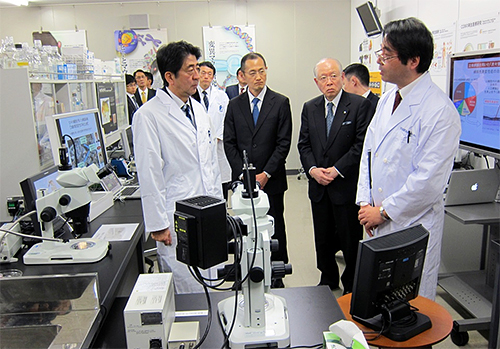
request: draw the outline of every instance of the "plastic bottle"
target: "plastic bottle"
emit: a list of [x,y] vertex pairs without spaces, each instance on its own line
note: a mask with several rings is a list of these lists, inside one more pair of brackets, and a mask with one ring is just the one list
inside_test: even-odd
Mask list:
[[29,67],[29,63],[27,55],[25,50],[23,50],[23,45],[21,44],[15,44],[15,47],[16,51],[13,56],[13,60],[15,63],[15,67],[21,68],[25,67],[27,68]]
[[14,45],[14,40],[12,36],[8,37],[6,37],[4,42],[3,61],[3,68],[14,68],[17,66],[16,63],[13,58],[16,52],[16,49]]

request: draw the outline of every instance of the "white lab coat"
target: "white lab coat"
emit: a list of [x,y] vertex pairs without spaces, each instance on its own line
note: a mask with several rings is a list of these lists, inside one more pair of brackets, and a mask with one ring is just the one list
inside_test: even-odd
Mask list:
[[196,129],[173,99],[163,90],[158,90],[155,97],[142,106],[134,115],[133,126],[135,157],[138,175],[140,181],[142,205],[146,231],[158,231],[169,227],[172,238],[172,246],[157,243],[160,267],[162,271],[173,271],[176,293],[203,292],[202,286],[193,279],[186,265],[176,260],[177,237],[173,227],[173,216],[176,201],[200,195],[210,195],[222,198],[220,171],[217,165],[216,138],[211,122],[204,109],[199,103],[191,99],[197,127]]
[[[217,148],[218,162],[221,174],[222,183],[226,183],[231,181],[231,168],[225,154],[223,142],[223,135],[224,121],[229,100],[229,99],[225,92],[213,86],[210,87],[209,107],[208,112],[215,130],[215,132],[217,139]],[[202,106],[204,106],[202,89],[198,86]]]
[[[378,104],[376,112],[366,134],[361,161],[356,203],[369,202],[376,206],[383,206],[391,220],[384,223],[375,230],[375,235],[382,235],[420,223],[430,232],[429,240],[420,291],[420,295],[431,299],[435,298],[441,250],[441,244],[444,222],[443,192],[452,168],[454,156],[458,148],[461,129],[460,118],[456,109],[448,97],[432,81],[427,72],[403,100],[392,116],[391,113],[397,88],[392,89],[383,95]],[[372,189],[370,191],[368,155],[371,151],[371,167]]]

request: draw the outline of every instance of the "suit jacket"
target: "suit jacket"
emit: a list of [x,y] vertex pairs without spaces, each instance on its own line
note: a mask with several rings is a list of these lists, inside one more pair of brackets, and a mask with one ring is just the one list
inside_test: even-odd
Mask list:
[[[140,95],[140,91],[138,87],[135,93],[136,99],[136,100],[140,108],[143,105],[142,100]],[[147,100],[148,101],[156,95],[156,90],[152,89],[148,89]]]
[[[325,100],[323,95],[306,102],[303,107],[301,118],[301,126],[298,145],[299,152],[302,165],[309,179],[309,198],[314,202],[320,201],[325,193],[329,195],[332,203],[339,204],[354,203],[356,194],[360,160],[365,134],[373,113],[373,107],[369,100],[363,97],[343,91],[336,110],[330,133],[327,138],[326,131]],[[333,166],[345,177],[339,176],[327,186],[320,185],[316,180],[309,175],[309,169],[314,166],[325,168]]]
[[239,84],[237,84],[233,85],[227,86],[225,91],[229,98],[229,99],[233,99],[235,97],[239,96]]
[[132,125],[132,122],[133,116],[137,109],[134,103],[129,95],[127,95],[128,114],[129,118],[129,125]]
[[367,98],[372,104],[375,111],[376,108],[379,100],[379,97],[377,95],[370,91],[369,96],[368,94]]
[[290,149],[291,141],[292,123],[290,103],[287,97],[273,91],[268,88],[262,103],[257,124],[254,126],[249,99],[248,91],[234,98],[229,102],[224,125],[224,147],[227,158],[231,166],[233,180],[238,180],[243,168],[243,150],[247,151],[249,162],[255,166],[257,175],[265,170],[271,177],[263,190],[270,195],[282,193],[287,189],[285,162]]

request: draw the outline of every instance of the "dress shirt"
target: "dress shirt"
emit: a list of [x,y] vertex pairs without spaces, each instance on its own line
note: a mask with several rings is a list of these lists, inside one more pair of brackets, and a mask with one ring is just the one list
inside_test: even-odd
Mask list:
[[253,96],[253,95],[249,90],[248,97],[249,95],[250,109],[251,114],[253,113],[253,109],[254,107],[253,103],[252,103],[255,98],[259,98],[259,102],[257,104],[258,109],[260,114],[262,104],[265,94],[267,90],[267,86],[266,84],[261,92],[260,92],[258,96]]
[[139,106],[135,98],[135,95],[133,94],[131,94],[127,92],[128,97],[130,97],[130,98],[133,102],[136,109],[140,108],[139,107]]
[[365,98],[367,98],[371,91],[370,90],[369,88],[365,93],[364,93],[361,95]]

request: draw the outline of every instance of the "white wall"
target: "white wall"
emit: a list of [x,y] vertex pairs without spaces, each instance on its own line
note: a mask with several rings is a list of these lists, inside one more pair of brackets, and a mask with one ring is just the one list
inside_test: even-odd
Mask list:
[[149,14],[151,28],[167,28],[169,41],[184,39],[202,48],[202,26],[212,25],[247,24],[256,24],[256,49],[265,56],[269,67],[268,84],[270,88],[289,97],[292,105],[293,125],[293,135],[291,151],[287,161],[287,169],[297,169],[301,167],[298,155],[297,144],[302,106],[304,102],[319,94],[313,79],[312,69],[316,62],[327,56],[338,58],[342,63],[349,64],[351,16],[351,5],[349,0],[277,0],[273,1],[259,0],[246,1],[236,0],[223,0],[195,1],[152,2],[80,5],[66,5],[39,7],[0,8],[0,38],[13,35],[16,42],[31,42],[31,32],[39,30],[66,30],[83,29],[87,31],[89,49],[95,53],[96,59],[109,60],[115,57],[113,34],[115,30],[129,28],[129,14]]
[[[391,0],[383,1],[371,0],[381,11],[381,21],[383,25],[390,21],[402,18],[416,17],[421,20],[430,28],[440,25],[447,25],[462,19],[485,14],[491,14],[491,10],[500,8],[498,0],[400,0]],[[482,233],[482,225],[470,225],[466,226],[446,216],[443,242],[441,272],[450,272],[468,270],[477,270],[479,266],[479,256]],[[355,8],[368,0],[351,0],[351,62],[357,61],[359,55],[358,51],[359,43],[367,38]],[[446,76],[433,76],[434,82],[445,91],[446,87]],[[484,159],[477,159],[472,162],[475,168],[486,168]],[[381,36],[372,38],[375,51],[380,46]],[[374,61],[369,70],[378,71],[378,66]]]

